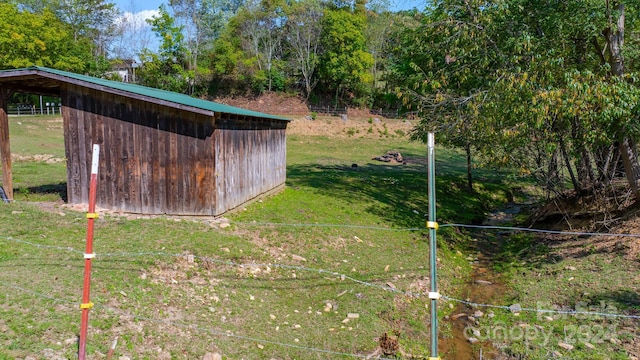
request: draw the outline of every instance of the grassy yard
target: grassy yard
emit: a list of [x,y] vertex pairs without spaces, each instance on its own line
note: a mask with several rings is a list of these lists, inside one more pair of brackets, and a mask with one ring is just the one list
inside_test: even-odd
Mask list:
[[[288,165],[286,190],[227,216],[229,226],[218,219],[123,216],[102,214],[96,225],[93,270],[88,352],[90,358],[101,358],[117,336],[115,355],[139,359],[201,359],[206,352],[218,352],[228,359],[307,359],[350,358],[372,354],[379,344],[374,340],[384,334],[398,334],[402,351],[427,358],[429,346],[428,298],[406,294],[428,292],[428,240],[426,231],[407,228],[423,228],[427,209],[426,146],[396,135],[380,138],[335,137],[288,135]],[[64,157],[61,124],[51,117],[11,118],[10,122],[14,160],[15,203],[0,205],[0,359],[34,357],[38,359],[75,358],[79,328],[86,216],[61,206],[66,178],[64,163],[49,160]],[[506,201],[509,185],[501,182],[493,170],[479,173],[488,181],[477,184],[475,194],[465,192],[464,158],[455,152],[438,149],[438,217],[441,222],[469,222],[481,220],[489,210]],[[439,286],[447,295],[459,295],[471,268],[463,253],[465,236],[449,228],[439,232]],[[391,165],[370,160],[390,150],[398,150],[409,160],[407,164]]]
[[[640,355],[640,276],[638,272],[639,257],[629,250],[637,239],[612,236],[584,236],[536,234],[528,233],[514,234],[502,239],[491,236],[497,250],[493,257],[495,271],[501,273],[508,287],[500,303],[508,306],[517,304],[521,307],[541,311],[524,311],[496,310],[494,318],[483,317],[476,328],[482,340],[488,340],[513,358],[540,359],[556,358],[569,359],[638,359]],[[624,225],[610,229],[609,233],[628,234],[637,234],[634,229]],[[568,231],[577,229],[562,229]]]

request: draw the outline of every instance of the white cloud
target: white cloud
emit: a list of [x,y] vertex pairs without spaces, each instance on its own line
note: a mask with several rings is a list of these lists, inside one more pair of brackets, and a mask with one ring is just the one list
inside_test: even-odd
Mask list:
[[128,12],[124,12],[123,15],[116,20],[116,25],[123,25],[127,24],[135,28],[138,28],[150,26],[146,21],[148,19],[159,16],[160,14],[158,10],[145,10],[134,13]]
[[124,59],[133,59],[137,58],[143,49],[150,49],[155,52],[158,47],[158,42],[155,38],[154,34],[151,29],[151,25],[144,21],[160,14],[158,10],[144,10],[136,12],[125,12],[115,21],[116,29],[116,35],[113,40],[110,51],[112,56]]

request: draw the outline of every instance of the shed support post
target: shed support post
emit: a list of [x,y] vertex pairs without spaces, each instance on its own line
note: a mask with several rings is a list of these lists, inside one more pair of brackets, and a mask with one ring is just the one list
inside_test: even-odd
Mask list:
[[13,201],[13,188],[12,177],[11,154],[9,136],[8,108],[8,104],[12,91],[0,87],[0,156],[2,164],[2,186],[6,196],[9,201]]

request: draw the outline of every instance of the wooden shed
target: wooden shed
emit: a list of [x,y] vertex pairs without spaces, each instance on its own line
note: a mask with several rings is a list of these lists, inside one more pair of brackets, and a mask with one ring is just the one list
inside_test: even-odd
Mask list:
[[67,188],[68,204],[88,203],[92,145],[98,143],[101,147],[98,179],[97,206],[111,210],[130,213],[186,215],[220,215],[264,194],[277,190],[284,186],[286,175],[286,140],[285,133],[288,119],[207,101],[176,93],[40,67],[0,71],[0,144],[2,160],[3,187],[12,200],[13,193],[7,109],[8,99],[13,92],[57,96],[61,98],[67,166]]

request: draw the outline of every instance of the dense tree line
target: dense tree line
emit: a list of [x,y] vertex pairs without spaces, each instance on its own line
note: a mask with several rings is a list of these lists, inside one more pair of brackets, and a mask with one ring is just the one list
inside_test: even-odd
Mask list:
[[[4,60],[0,66],[8,68],[35,64],[97,75],[109,73],[109,64],[136,57],[142,64],[137,73],[137,81],[144,85],[201,96],[258,94],[265,91],[280,91],[299,94],[312,101],[330,102],[337,106],[373,106],[376,98],[390,100],[395,107],[398,98],[380,95],[392,93],[383,79],[389,53],[390,35],[400,22],[393,19],[408,16],[390,12],[387,4],[380,2],[368,7],[364,0],[349,1],[299,0],[295,1],[273,0],[171,0],[159,8],[156,15],[147,21],[160,45],[151,47],[152,40],[143,38],[143,26],[122,16],[124,12],[108,0],[16,0],[2,2],[3,18],[0,25],[7,28],[1,35]],[[35,51],[19,47],[40,47]],[[66,61],[53,61],[59,56]]]
[[267,90],[298,94],[309,101],[363,107],[417,109],[421,119],[412,136],[422,140],[428,131],[437,131],[439,142],[466,150],[469,162],[469,185],[472,189],[471,160],[519,168],[521,173],[534,176],[552,195],[570,187],[578,193],[609,187],[617,177],[625,176],[635,194],[639,192],[640,169],[636,145],[640,136],[640,60],[640,0],[618,0],[437,0],[426,2],[423,10],[392,12],[385,0],[367,3],[363,0],[169,0],[148,23],[160,44],[154,48],[141,34],[141,26],[125,21],[121,10],[107,0],[25,0],[0,3],[0,67],[11,68],[36,64],[95,75],[107,74],[110,63],[132,56],[142,61],[136,79],[142,84],[200,96],[259,94]]
[[569,186],[579,195],[610,188],[617,177],[624,176],[637,196],[639,173],[636,144],[640,133],[640,98],[638,58],[640,22],[638,1],[551,0],[506,0],[489,2],[478,0],[442,0],[433,3],[416,29],[405,29],[402,45],[396,51],[397,60],[392,70],[396,75],[398,91],[408,103],[418,104],[423,118],[414,136],[421,139],[428,131],[436,131],[444,143],[466,149],[469,159],[474,152],[482,160],[495,165],[517,166],[523,173],[532,175],[552,194],[562,192]]
[[395,96],[386,105],[374,99],[390,99],[378,95],[394,93],[383,80],[391,32],[400,33],[392,19],[407,16],[390,12],[385,4],[377,5],[377,12],[367,8],[364,1],[358,0],[354,2],[307,0],[290,1],[278,0],[247,0],[240,3],[226,0],[171,0],[150,23],[161,42],[158,51],[143,50],[138,55],[145,64],[138,79],[144,84],[197,95],[236,95],[257,94],[267,91],[277,91],[299,94],[312,102],[329,102],[337,106],[398,106],[399,102]]

